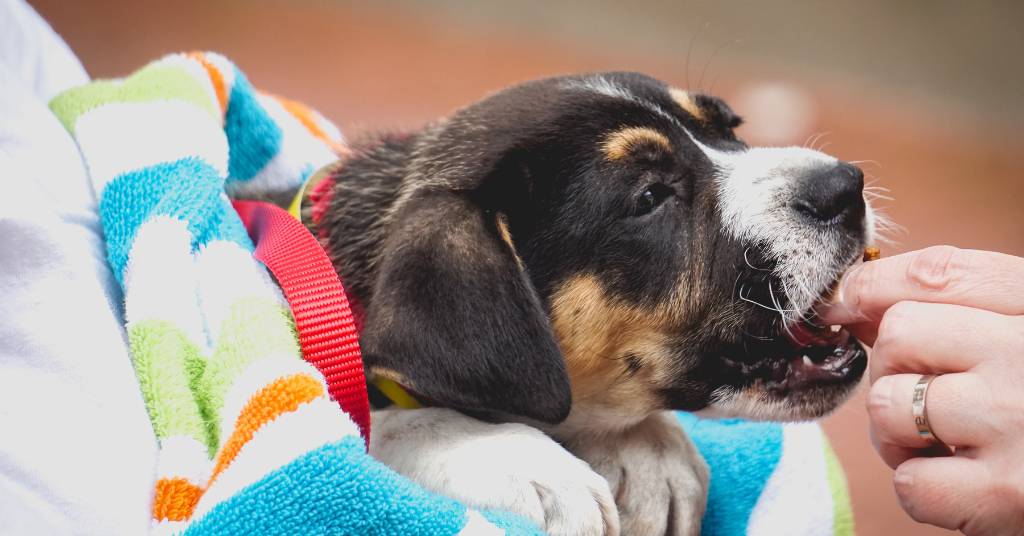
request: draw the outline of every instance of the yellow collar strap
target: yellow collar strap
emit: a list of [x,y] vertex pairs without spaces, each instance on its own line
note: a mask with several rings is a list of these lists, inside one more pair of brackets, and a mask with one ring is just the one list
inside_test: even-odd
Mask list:
[[409,393],[406,389],[396,382],[386,378],[380,377],[376,377],[373,381],[378,390],[394,403],[397,406],[404,409],[415,409],[423,407],[421,403]]
[[309,175],[298,189],[287,209],[291,215],[301,222],[302,221],[301,214],[302,205],[307,193],[313,190],[318,183],[335,172],[341,164],[340,159],[324,166]]

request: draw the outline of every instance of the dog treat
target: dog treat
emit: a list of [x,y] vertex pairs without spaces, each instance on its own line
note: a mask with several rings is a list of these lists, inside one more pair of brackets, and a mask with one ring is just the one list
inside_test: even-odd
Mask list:
[[869,246],[864,249],[863,257],[863,261],[866,262],[877,260],[880,258],[881,254],[879,247]]

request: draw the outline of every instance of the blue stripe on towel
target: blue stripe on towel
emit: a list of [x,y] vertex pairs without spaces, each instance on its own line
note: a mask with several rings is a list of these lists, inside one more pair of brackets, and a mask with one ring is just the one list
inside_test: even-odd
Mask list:
[[229,180],[248,181],[258,174],[279,152],[282,138],[282,131],[258,101],[255,91],[242,72],[235,68],[235,79],[231,92],[225,118],[225,130],[229,145]]
[[250,251],[254,250],[255,248],[240,218],[226,195],[221,194],[221,203],[217,210],[210,214],[210,218],[202,229],[197,229],[192,248],[217,240],[227,240],[235,243]]
[[217,212],[219,200],[223,190],[223,180],[210,165],[198,158],[191,157],[173,162],[159,164],[119,175],[108,184],[100,200],[99,211],[106,233],[108,259],[118,280],[122,282],[123,273],[136,232],[141,224],[155,215],[167,215],[187,222],[194,237],[209,224],[210,215]]
[[[209,513],[191,524],[186,535],[221,534],[307,534],[445,536],[456,535],[466,522],[466,508],[453,500],[426,491],[385,467],[365,453],[365,446],[358,437],[348,437],[340,441],[315,449],[270,474],[214,507]],[[512,526],[525,526],[520,522]]]
[[218,175],[214,168],[199,158],[191,157],[172,162],[163,163],[126,173],[114,178],[106,188],[99,204],[99,211],[106,233],[108,259],[118,280],[123,283],[123,274],[136,232],[141,224],[154,216],[165,215],[185,221],[193,237],[193,248],[215,239],[232,240],[251,250],[252,244],[237,215],[226,200],[223,191],[223,178]]
[[769,478],[773,473],[782,455],[783,432],[781,424],[751,422],[733,419],[727,420],[702,419],[687,413],[677,412],[677,416],[709,465],[711,477],[707,508],[702,525],[702,536],[746,536],[751,514]]
[[496,526],[504,530],[508,536],[544,536],[545,533],[529,520],[520,516],[501,511],[490,510],[480,511],[484,518]]

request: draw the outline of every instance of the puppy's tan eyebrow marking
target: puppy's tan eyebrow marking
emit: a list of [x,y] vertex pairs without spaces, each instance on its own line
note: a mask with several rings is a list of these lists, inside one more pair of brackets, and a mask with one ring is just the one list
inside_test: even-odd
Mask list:
[[702,121],[707,120],[703,109],[698,104],[690,93],[681,89],[672,87],[669,91],[670,96],[686,111],[699,120]]
[[606,136],[601,146],[603,153],[608,161],[619,161],[629,156],[634,150],[643,145],[652,144],[668,152],[672,151],[671,143],[666,135],[650,127],[627,127],[612,132]]

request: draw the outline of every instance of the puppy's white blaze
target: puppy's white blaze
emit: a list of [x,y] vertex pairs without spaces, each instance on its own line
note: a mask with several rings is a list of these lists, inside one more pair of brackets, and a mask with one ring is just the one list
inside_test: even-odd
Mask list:
[[684,127],[675,116],[667,112],[656,104],[631,93],[628,89],[613,82],[599,75],[594,75],[581,80],[570,80],[564,84],[564,88],[595,93],[606,96],[625,100],[641,106],[667,120],[680,128]]
[[[725,231],[741,242],[766,244],[769,249],[765,252],[777,263],[777,271],[784,288],[771,289],[775,295],[789,297],[789,306],[779,312],[789,320],[795,319],[812,307],[820,295],[853,259],[842,259],[837,255],[841,242],[840,231],[807,225],[796,217],[791,207],[801,173],[806,170],[836,165],[837,159],[821,152],[801,147],[758,147],[737,151],[723,151],[705,145],[691,135],[693,142],[703,151],[716,167],[715,181],[718,191],[717,201]],[[874,241],[875,215],[865,199],[865,228],[866,244]],[[780,304],[763,304],[771,308]]]
[[600,75],[596,75],[580,80],[572,80],[566,83],[568,87],[592,92],[612,97],[625,99],[633,101],[637,98],[625,88],[612,82]]
[[808,149],[796,147],[780,148],[756,147],[741,151],[720,151],[696,142],[717,167],[716,183],[719,189],[719,204],[726,230],[738,239],[751,240],[771,240],[783,237],[794,227],[788,201],[792,200],[795,190],[795,179],[802,171],[826,165],[835,165],[838,161],[829,155]]

